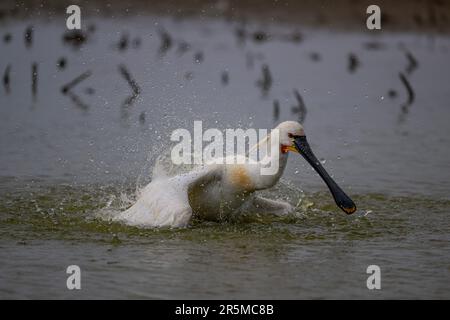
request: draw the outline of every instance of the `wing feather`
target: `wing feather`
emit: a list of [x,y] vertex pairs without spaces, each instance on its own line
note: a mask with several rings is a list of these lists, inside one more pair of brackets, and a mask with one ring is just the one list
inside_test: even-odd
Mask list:
[[189,202],[189,192],[195,192],[195,190],[221,179],[221,171],[219,166],[209,166],[174,177],[163,177],[157,178],[148,184],[142,191],[139,198],[133,206],[118,215],[116,219],[130,225],[145,227],[186,227],[192,216],[192,209]]

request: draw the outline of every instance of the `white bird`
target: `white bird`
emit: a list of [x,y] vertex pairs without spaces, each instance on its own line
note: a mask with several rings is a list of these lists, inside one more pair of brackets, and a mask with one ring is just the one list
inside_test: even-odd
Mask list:
[[255,212],[278,214],[285,214],[290,212],[294,209],[289,203],[267,199],[257,195],[256,191],[271,188],[276,184],[282,175],[286,165],[289,152],[300,153],[320,175],[329,188],[338,206],[348,214],[354,213],[356,206],[328,174],[314,155],[309,146],[302,125],[294,121],[286,121],[277,126],[280,139],[272,139],[272,132],[258,143],[255,147],[260,147],[265,143],[273,143],[277,140],[280,150],[278,154],[279,167],[275,174],[267,175],[261,175],[261,169],[265,164],[261,161],[248,161],[244,164],[226,164],[211,164],[190,172],[171,177],[164,176],[155,178],[143,189],[135,204],[114,218],[129,225],[145,227],[187,227],[193,215],[209,220],[218,220],[244,212],[249,213]]

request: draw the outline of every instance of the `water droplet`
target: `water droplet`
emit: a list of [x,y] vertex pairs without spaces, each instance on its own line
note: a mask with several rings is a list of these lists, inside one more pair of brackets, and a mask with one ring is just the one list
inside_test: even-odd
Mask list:
[[366,216],[374,211],[371,210],[366,210],[366,213],[365,211],[364,216]]

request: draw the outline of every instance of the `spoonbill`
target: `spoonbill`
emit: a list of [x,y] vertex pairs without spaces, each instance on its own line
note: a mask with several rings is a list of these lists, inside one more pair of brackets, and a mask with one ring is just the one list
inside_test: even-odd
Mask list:
[[277,140],[280,150],[278,154],[279,168],[274,175],[261,175],[260,169],[263,164],[257,161],[250,161],[244,164],[215,164],[207,165],[189,172],[171,177],[165,176],[155,177],[141,192],[135,204],[125,211],[121,212],[115,219],[130,225],[145,227],[187,227],[193,215],[208,220],[216,220],[245,212],[255,212],[275,214],[279,215],[288,213],[294,210],[293,206],[286,202],[264,198],[258,195],[256,191],[271,188],[278,182],[286,166],[289,152],[298,153],[304,157],[320,176],[328,187],[338,207],[348,214],[352,214],[357,210],[354,203],[329,175],[313,153],[307,141],[303,127],[300,123],[293,121],[284,121],[277,126],[279,139],[275,139],[271,139],[272,132],[259,142],[256,147]]

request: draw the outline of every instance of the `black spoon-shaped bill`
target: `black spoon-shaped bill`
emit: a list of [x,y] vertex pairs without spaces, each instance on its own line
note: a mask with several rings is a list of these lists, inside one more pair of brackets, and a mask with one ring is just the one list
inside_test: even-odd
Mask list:
[[342,209],[345,213],[350,214],[354,213],[356,210],[356,206],[352,200],[345,193],[331,177],[315,156],[311,149],[305,136],[298,136],[294,138],[294,143],[297,150],[315,170],[321,177],[328,187],[338,207]]

